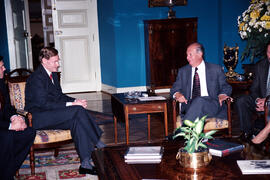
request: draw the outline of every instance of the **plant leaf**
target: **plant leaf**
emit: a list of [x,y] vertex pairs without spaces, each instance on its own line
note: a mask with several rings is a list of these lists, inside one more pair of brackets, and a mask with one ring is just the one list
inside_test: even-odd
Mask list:
[[201,142],[198,144],[198,147],[201,147],[205,149],[207,148],[207,146]]
[[185,136],[187,135],[183,132],[182,132],[180,133],[179,133],[173,136],[173,140],[174,139],[180,136]]
[[205,132],[205,137],[210,136],[217,132],[217,130],[212,130],[210,131],[206,133]]
[[184,120],[184,124],[190,127],[194,127],[195,125],[196,124],[189,120]]
[[204,120],[200,119],[196,124],[195,128],[194,129],[197,134],[200,134],[202,132],[204,125]]

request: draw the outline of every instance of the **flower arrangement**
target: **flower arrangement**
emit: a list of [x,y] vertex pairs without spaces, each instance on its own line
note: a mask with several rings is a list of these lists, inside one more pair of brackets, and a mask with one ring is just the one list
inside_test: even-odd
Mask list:
[[207,147],[203,142],[203,140],[210,139],[214,138],[211,136],[218,130],[212,130],[206,133],[203,132],[203,130],[205,122],[206,116],[208,115],[204,116],[200,119],[198,118],[193,122],[189,120],[184,120],[184,122],[183,123],[187,126],[177,128],[175,131],[176,133],[178,130],[182,130],[180,132],[175,134],[173,137],[173,139],[174,139],[179,136],[183,136],[186,140],[184,150],[189,153],[191,153],[198,152],[200,147],[202,149],[207,149]]
[[241,58],[242,62],[246,56],[247,58],[250,54],[250,58],[251,62],[253,62],[255,57],[256,58],[260,59],[265,56],[265,48],[267,44],[270,39],[270,1],[268,0],[251,0],[250,5],[247,10],[242,13],[242,16],[238,16],[238,27],[239,33],[241,37],[243,40],[247,40],[247,44],[245,49],[242,54]]

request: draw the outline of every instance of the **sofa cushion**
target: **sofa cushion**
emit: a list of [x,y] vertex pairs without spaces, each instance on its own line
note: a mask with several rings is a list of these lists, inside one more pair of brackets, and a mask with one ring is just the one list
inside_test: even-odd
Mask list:
[[34,144],[45,144],[50,143],[63,141],[72,139],[71,135],[70,130],[37,130],[35,139]]

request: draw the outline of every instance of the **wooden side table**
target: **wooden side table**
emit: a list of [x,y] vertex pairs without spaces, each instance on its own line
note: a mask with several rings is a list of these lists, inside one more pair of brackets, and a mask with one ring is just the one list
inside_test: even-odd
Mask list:
[[250,88],[252,84],[252,80],[244,81],[243,81],[227,80],[227,81],[232,87],[232,97],[234,97],[244,94],[249,94],[249,88]]
[[168,130],[167,109],[167,101],[165,100],[145,101],[140,101],[136,99],[132,100],[128,99],[125,99],[124,94],[125,93],[120,93],[116,94],[113,94],[111,97],[112,109],[114,117],[114,123],[115,139],[115,143],[117,143],[117,119],[121,118],[125,120],[126,136],[126,143],[129,144],[129,115],[132,114],[147,114],[148,126],[148,141],[150,141],[150,113],[164,113],[165,137],[166,136],[168,135]]

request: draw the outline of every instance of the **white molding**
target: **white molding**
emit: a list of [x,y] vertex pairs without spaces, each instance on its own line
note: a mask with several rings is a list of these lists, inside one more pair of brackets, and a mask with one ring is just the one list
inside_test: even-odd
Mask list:
[[154,92],[157,93],[166,93],[170,92],[170,89],[168,88],[164,88],[166,89],[155,89]]
[[11,4],[10,0],[4,0],[5,6],[6,22],[8,41],[9,56],[10,70],[12,70],[16,69],[16,57],[14,39],[13,22],[12,15]]
[[142,86],[132,87],[116,88],[116,87],[105,84],[102,83],[102,91],[106,92],[110,94],[118,93],[122,93],[130,91],[147,91],[147,86]]
[[105,92],[110,93],[108,94],[113,94],[117,92],[116,88],[112,86],[105,84],[102,83],[101,88],[102,91]]
[[131,87],[117,88],[117,93],[122,93],[132,91],[147,91],[147,90],[146,86],[138,86],[136,87]]

